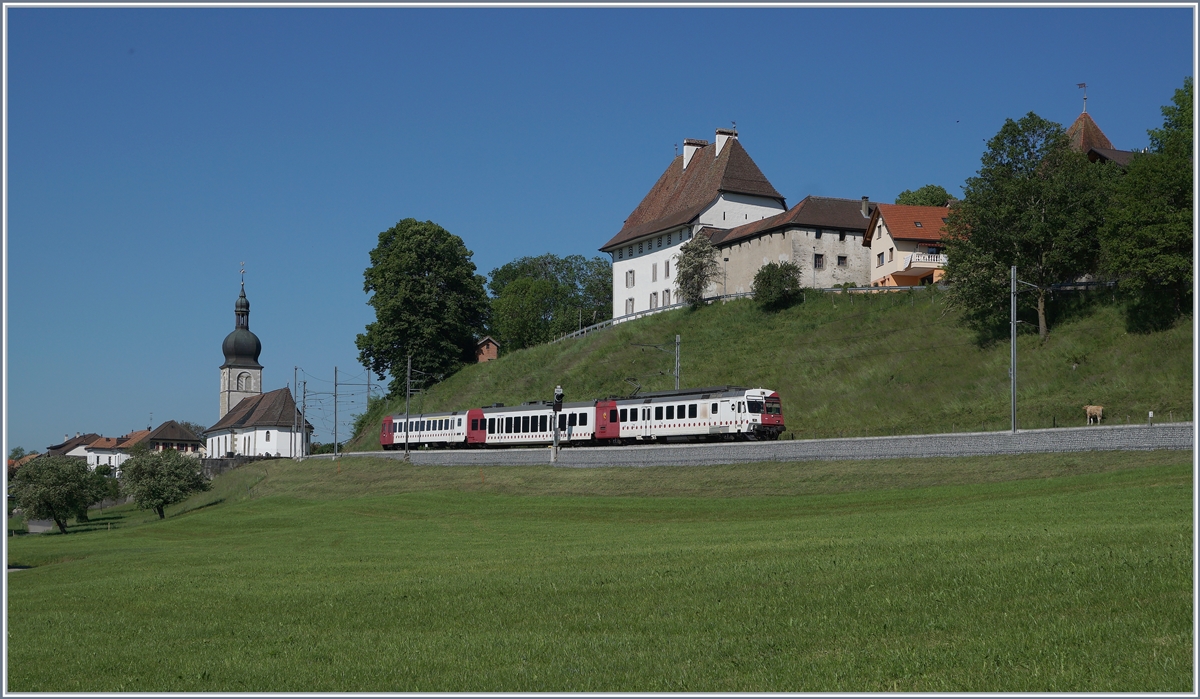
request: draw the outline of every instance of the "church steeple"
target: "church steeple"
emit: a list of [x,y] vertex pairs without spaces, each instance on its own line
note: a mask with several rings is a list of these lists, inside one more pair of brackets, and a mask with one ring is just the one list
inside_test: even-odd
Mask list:
[[249,317],[250,305],[245,292],[243,275],[239,297],[235,302],[235,329],[225,337],[222,346],[225,361],[221,366],[221,388],[219,418],[223,416],[245,398],[259,395],[263,392],[261,379],[262,367],[258,361],[261,351],[261,343],[258,337],[249,330]]

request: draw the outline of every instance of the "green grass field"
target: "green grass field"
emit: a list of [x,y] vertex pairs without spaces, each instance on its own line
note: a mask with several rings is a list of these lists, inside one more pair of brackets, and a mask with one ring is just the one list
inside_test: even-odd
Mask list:
[[35,567],[8,574],[8,691],[883,691],[1192,691],[1192,452],[1135,452],[950,459],[764,464],[692,468],[415,467],[376,459],[258,463],[218,477],[212,490],[169,510],[165,521],[127,506],[106,511],[70,534],[10,537],[8,563]]
[[[414,399],[413,411],[462,409],[502,402],[508,405],[551,398],[555,385],[563,385],[570,401],[630,393],[634,388],[623,379],[635,376],[645,391],[673,388],[674,356],[638,344],[661,344],[673,352],[675,334],[681,334],[683,387],[723,385],[764,386],[780,391],[789,437],[806,438],[999,430],[1009,428],[1009,344],[980,348],[938,291],[865,295],[808,294],[808,301],[779,313],[765,313],[748,300],[657,314],[580,338],[514,352],[490,363],[469,366]],[[1126,334],[1121,306],[1096,293],[1053,325],[1049,341],[1043,344],[1034,333],[1020,336],[1018,344],[1019,425],[1027,429],[1086,424],[1084,405],[1104,405],[1107,424],[1143,423],[1151,409],[1159,422],[1192,420],[1192,319],[1186,317],[1168,331],[1146,335]],[[378,405],[369,416],[368,429],[347,447],[351,450],[378,449],[378,423],[383,414],[404,411],[402,400]]]

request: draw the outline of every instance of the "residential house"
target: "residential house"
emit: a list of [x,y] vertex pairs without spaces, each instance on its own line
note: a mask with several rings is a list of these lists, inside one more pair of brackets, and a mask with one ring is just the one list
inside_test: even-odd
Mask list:
[[877,205],[868,222],[862,245],[870,250],[871,286],[916,286],[936,283],[943,277],[946,260],[942,238],[950,207],[907,206],[881,203]]
[[46,456],[69,456],[79,458],[86,458],[86,446],[100,436],[95,433],[81,434],[77,432],[74,438],[64,434],[64,442],[47,447]]
[[476,353],[477,363],[483,363],[497,359],[500,344],[490,336],[486,336],[478,341]]
[[599,249],[611,255],[613,263],[613,318],[618,319],[633,313],[672,305],[678,301],[674,269],[680,246],[702,229],[723,230],[776,215],[787,209],[783,196],[776,191],[740,143],[736,129],[716,129],[715,142],[685,138],[682,154],[676,156],[615,235]]
[[726,230],[707,228],[701,229],[718,249],[718,259],[722,266],[720,278],[708,289],[711,295],[752,291],[754,278],[760,268],[769,262],[792,262],[800,268],[802,286],[824,288],[850,283],[866,287],[871,280],[869,253],[862,244],[869,218],[876,206],[865,197],[858,200],[808,196],[786,212]]
[[313,426],[302,419],[288,387],[243,399],[203,434],[207,442],[207,452],[211,457],[232,456],[275,456],[288,457],[308,455]]

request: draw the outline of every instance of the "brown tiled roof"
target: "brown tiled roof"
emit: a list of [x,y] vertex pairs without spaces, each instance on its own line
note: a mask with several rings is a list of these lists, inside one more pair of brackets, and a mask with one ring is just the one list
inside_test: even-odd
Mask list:
[[[283,388],[260,395],[244,398],[217,423],[208,429],[204,434],[209,434],[223,429],[257,427],[291,427],[298,417],[294,400],[288,388]],[[306,426],[311,430],[312,425],[306,422]]]
[[201,438],[172,419],[161,425],[150,433],[147,438],[148,441],[183,442],[202,442]]
[[89,433],[68,439],[62,443],[48,447],[46,454],[48,456],[56,456],[63,455],[80,446],[89,444],[101,435],[94,433]]
[[[714,245],[727,245],[783,228],[806,227],[862,232],[866,230],[868,218],[862,216],[861,210],[862,200],[809,196],[786,212],[727,230],[720,230],[710,237]],[[873,211],[876,203],[868,202],[868,210]]]
[[769,182],[736,138],[728,138],[720,153],[716,155],[716,144],[710,144],[697,149],[684,170],[682,155],[676,157],[644,198],[626,220],[621,230],[599,250],[608,251],[637,238],[691,222],[718,198],[722,192],[736,193],[776,199],[783,203],[784,199]]
[[1070,141],[1071,148],[1079,152],[1086,153],[1094,148],[1113,149],[1113,145],[1087,113],[1083,112],[1068,129],[1066,134]]
[[121,442],[121,440],[117,438],[105,437],[101,437],[88,444],[89,448],[98,449],[116,449]]
[[1127,151],[1108,148],[1093,147],[1087,153],[1089,160],[1095,163],[1097,160],[1112,161],[1122,167],[1126,167],[1134,155],[1138,153],[1134,151]]
[[138,430],[130,433],[119,438],[118,448],[124,449],[131,447],[140,442],[145,441],[151,431],[149,430]]
[[937,241],[942,239],[945,223],[944,219],[949,215],[949,207],[911,206],[879,203],[869,222],[863,241],[864,246],[870,246],[877,219],[882,217],[890,235],[897,240]]

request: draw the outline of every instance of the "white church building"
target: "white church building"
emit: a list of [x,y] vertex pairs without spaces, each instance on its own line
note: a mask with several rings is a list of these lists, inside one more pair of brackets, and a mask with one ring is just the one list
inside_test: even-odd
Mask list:
[[269,456],[290,457],[308,455],[313,428],[297,409],[293,396],[288,388],[262,393],[262,367],[258,361],[261,351],[261,342],[249,328],[250,305],[245,293],[243,281],[240,295],[235,304],[235,329],[223,340],[222,349],[225,359],[220,368],[220,420],[204,433],[209,458],[240,456]]

